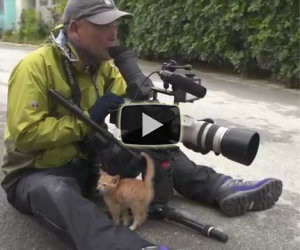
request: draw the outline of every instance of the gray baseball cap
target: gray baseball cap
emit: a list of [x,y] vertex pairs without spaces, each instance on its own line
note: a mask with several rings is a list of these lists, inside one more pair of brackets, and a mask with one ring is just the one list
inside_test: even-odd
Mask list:
[[63,23],[65,24],[69,23],[71,19],[79,19],[84,18],[93,23],[101,25],[107,24],[112,22],[121,17],[126,16],[134,16],[127,12],[121,11],[117,8],[113,0],[68,0],[67,4],[64,10],[63,19]]

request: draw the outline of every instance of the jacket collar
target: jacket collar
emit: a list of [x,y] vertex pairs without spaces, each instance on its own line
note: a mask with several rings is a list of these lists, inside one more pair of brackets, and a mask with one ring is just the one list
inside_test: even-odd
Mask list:
[[80,62],[80,60],[78,54],[77,55],[76,51],[72,45],[68,42],[66,34],[65,34],[63,29],[63,25],[59,25],[51,31],[51,38],[52,42],[56,45],[62,55],[66,57],[72,62]]

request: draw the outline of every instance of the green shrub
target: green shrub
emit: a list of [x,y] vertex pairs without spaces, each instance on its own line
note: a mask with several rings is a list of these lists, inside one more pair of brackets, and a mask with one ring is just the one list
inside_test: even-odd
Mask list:
[[190,61],[202,61],[217,65],[229,65],[239,72],[245,73],[259,69],[267,71],[288,82],[293,82],[299,85],[299,40],[300,36],[299,23],[299,1],[293,0],[254,0],[250,1],[234,0],[225,1],[221,0],[167,0],[118,0],[118,6],[122,9],[127,10],[134,14],[135,19],[126,21],[120,28],[120,39],[127,45],[134,49],[142,56],[153,56],[162,58],[177,57]]
[[23,10],[21,15],[20,28],[18,33],[19,39],[19,40],[23,42],[34,41],[39,41],[44,39],[48,36],[50,28],[49,28],[47,24],[44,23],[42,19],[39,18],[36,14],[36,10],[32,8],[28,8],[30,9]]
[[49,8],[48,8],[50,12],[52,18],[54,22],[54,25],[56,25],[60,24],[62,15],[63,13],[64,8],[67,2],[67,0],[55,0],[53,5]]
[[7,30],[5,31],[4,32],[2,38],[3,41],[14,42],[19,42],[17,37],[16,32],[15,30]]
[[50,27],[38,17],[37,18],[35,9],[31,8],[30,9],[22,10],[21,17],[18,30],[10,30],[5,32],[3,38],[4,41],[7,41],[23,43],[32,43],[37,44],[44,40],[49,34],[50,28]]

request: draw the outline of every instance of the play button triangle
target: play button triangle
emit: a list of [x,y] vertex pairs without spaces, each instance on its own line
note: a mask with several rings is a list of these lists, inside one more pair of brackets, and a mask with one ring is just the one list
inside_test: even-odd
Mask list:
[[164,125],[151,117],[143,113],[142,114],[142,135],[143,137],[148,134],[162,126]]

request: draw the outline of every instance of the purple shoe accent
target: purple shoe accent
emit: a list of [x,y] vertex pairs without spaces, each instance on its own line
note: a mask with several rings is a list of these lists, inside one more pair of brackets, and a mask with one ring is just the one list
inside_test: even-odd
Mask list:
[[169,250],[171,249],[165,246],[149,246],[141,249],[142,250]]
[[225,176],[221,183],[221,185],[222,185],[229,180],[233,178],[230,176]]
[[247,185],[235,186],[231,187],[232,190],[237,192],[240,191],[247,191],[251,190],[256,189],[263,185],[271,179],[269,178],[267,178],[255,183],[252,185]]

